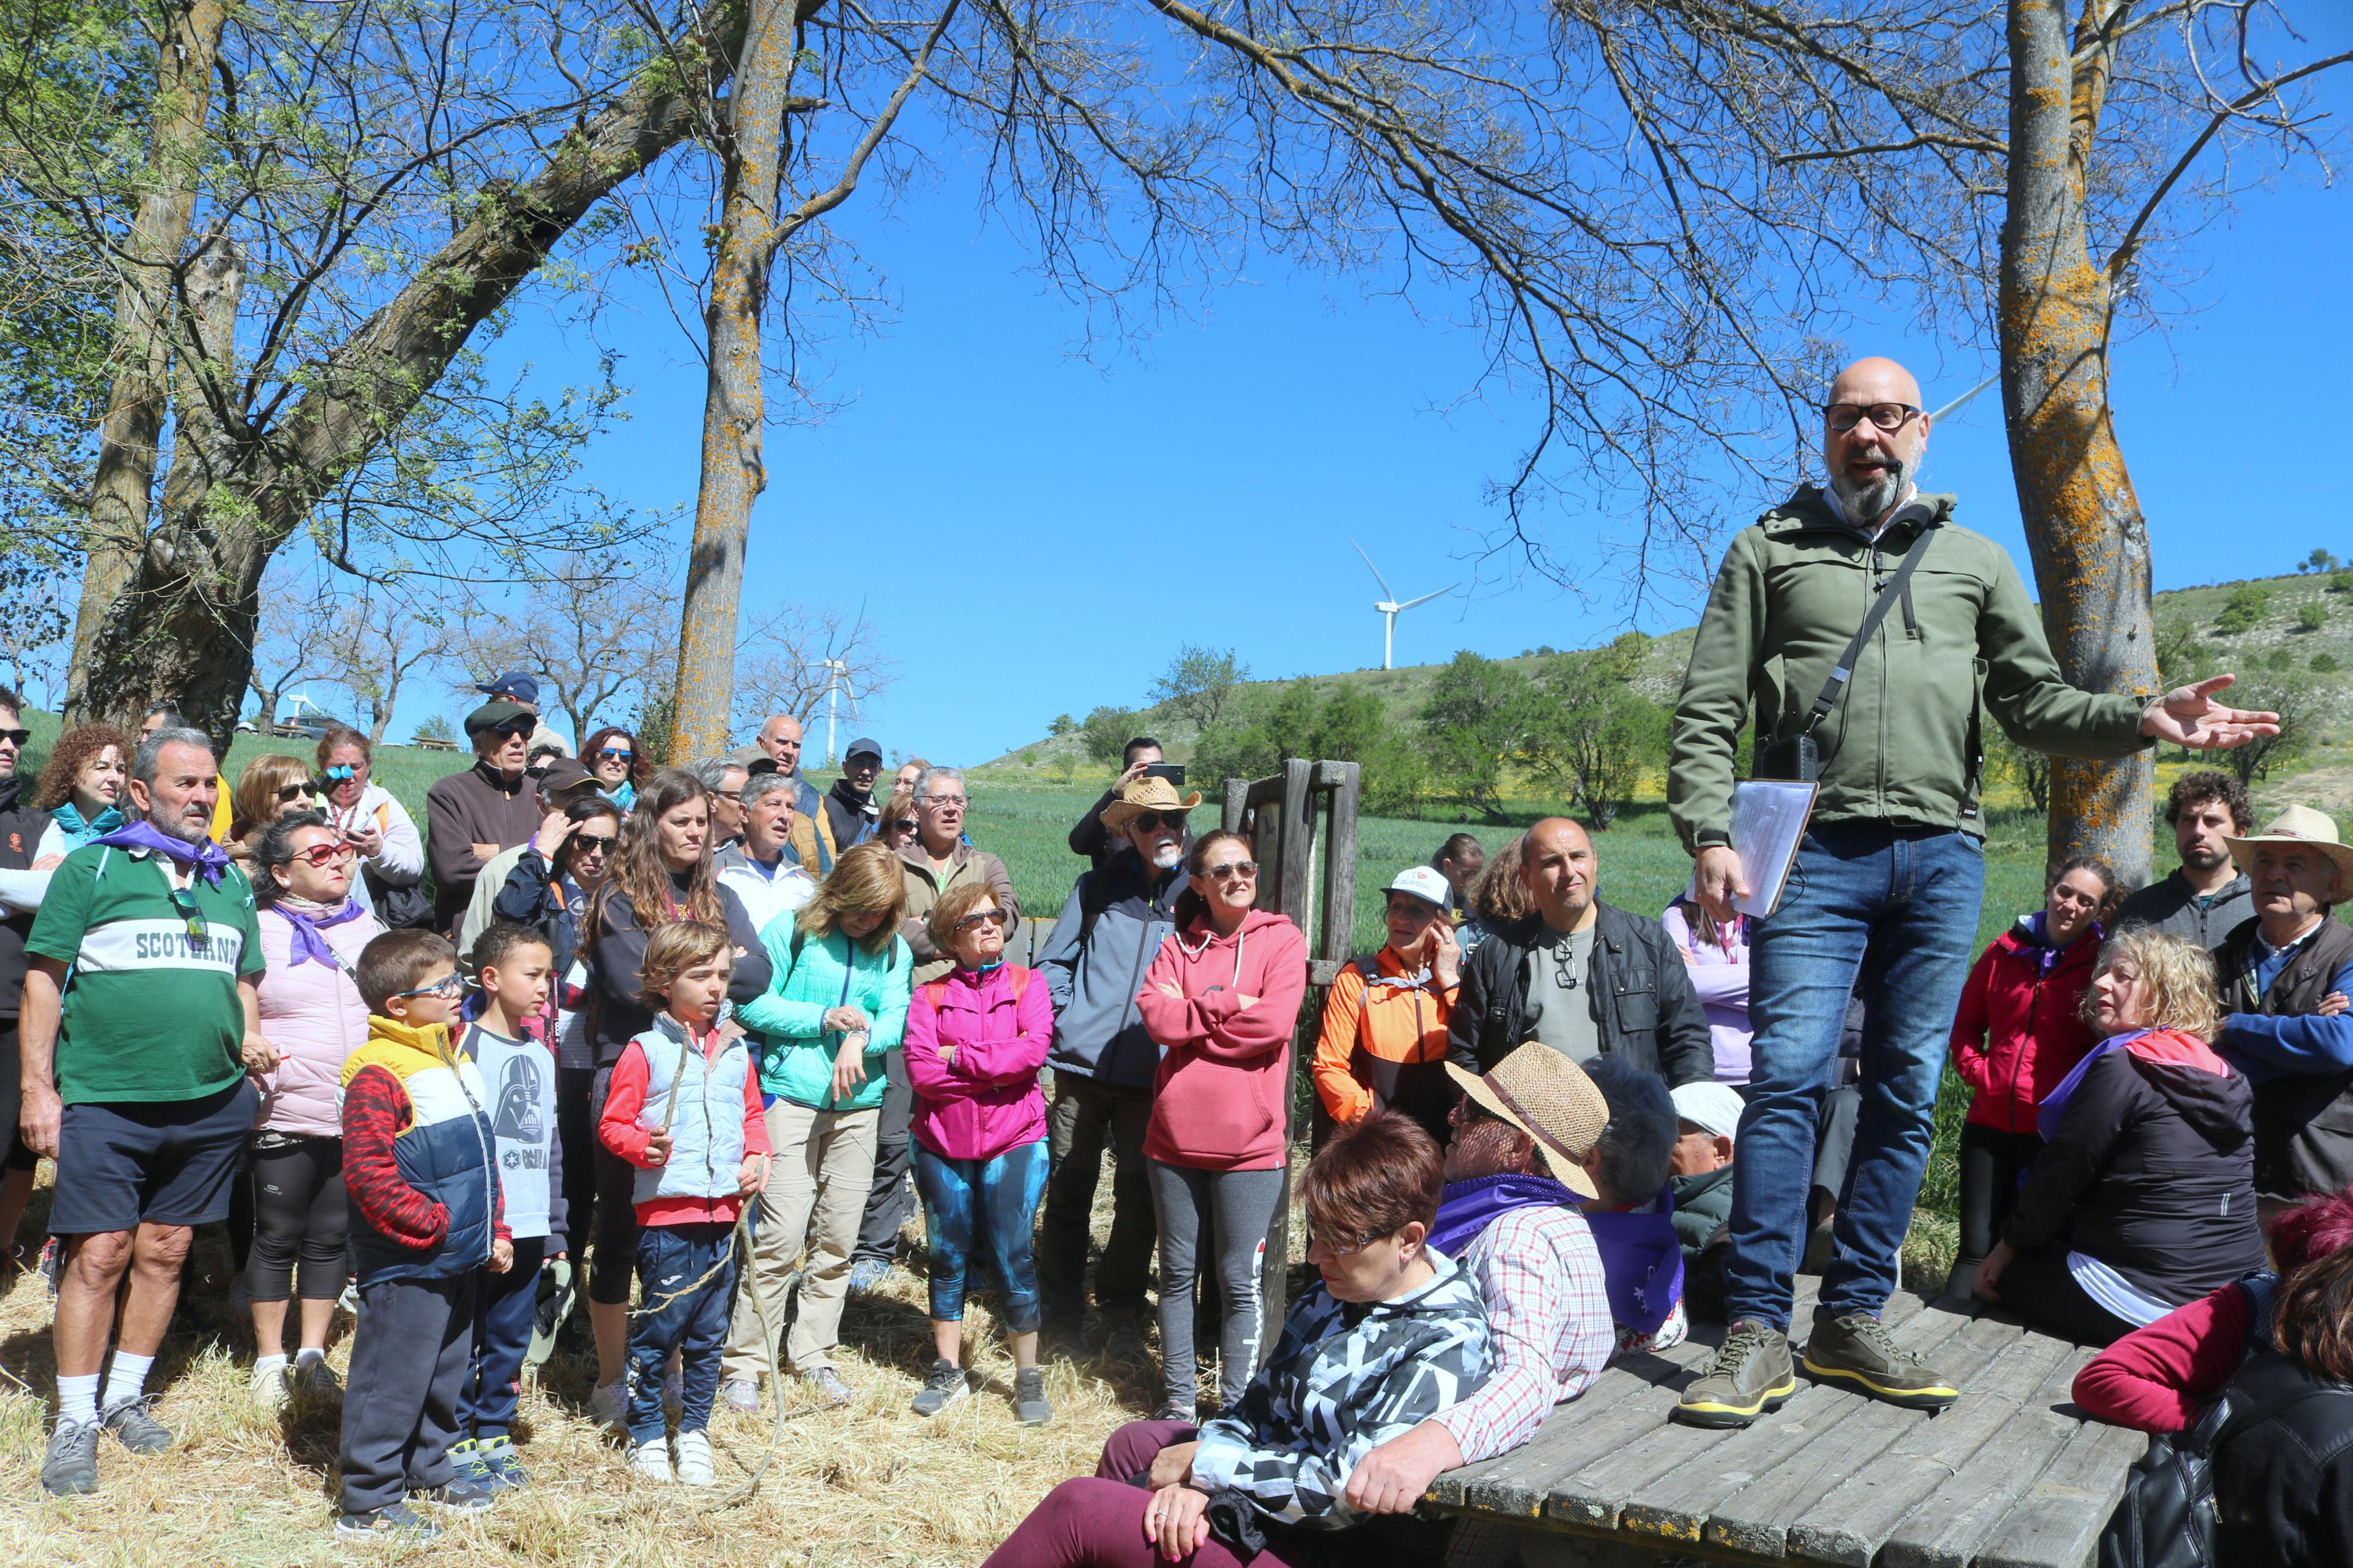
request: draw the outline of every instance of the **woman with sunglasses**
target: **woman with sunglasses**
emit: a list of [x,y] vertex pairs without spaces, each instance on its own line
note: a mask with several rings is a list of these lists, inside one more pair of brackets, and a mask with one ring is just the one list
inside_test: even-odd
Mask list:
[[1198,1243],[1205,1217],[1214,1215],[1215,1271],[1226,1309],[1220,1342],[1219,1404],[1231,1410],[1257,1367],[1263,1332],[1259,1278],[1265,1240],[1284,1187],[1290,1047],[1307,979],[1304,936],[1285,916],[1255,909],[1259,873],[1247,837],[1220,829],[1196,839],[1188,858],[1189,886],[1174,905],[1175,932],[1162,943],[1137,999],[1145,1029],[1162,1048],[1145,1142],[1160,1245],[1159,1316],[1166,1401],[1159,1419],[1191,1422],[1198,1397],[1193,1319]]
[[[357,852],[322,813],[306,810],[278,817],[259,833],[252,854],[261,947],[267,964],[258,988],[260,1030],[278,1050],[277,1065],[258,1079],[262,1096],[250,1150],[253,1237],[244,1273],[259,1349],[250,1389],[257,1406],[275,1410],[293,1393],[332,1394],[338,1384],[324,1357],[334,1306],[345,1282],[346,1201],[343,1170],[341,1079],[345,1058],[368,1039],[368,1011],[353,978],[362,949],[385,929],[353,894]],[[298,1348],[290,1369],[284,1342],[290,1296],[296,1301]]]
[[353,883],[352,895],[382,919],[389,902],[411,902],[418,918],[429,920],[430,910],[419,893],[411,892],[405,900],[392,897],[396,889],[417,889],[426,866],[422,837],[410,814],[388,790],[372,781],[372,742],[364,733],[337,726],[322,737],[315,754],[319,777],[326,786],[325,813],[330,822],[359,853],[359,868]]
[[34,870],[52,869],[68,853],[123,825],[121,805],[134,745],[122,731],[105,724],[87,724],[65,732],[50,753],[34,787],[33,805],[52,814],[36,848]]
[[948,974],[914,989],[902,1048],[914,1096],[910,1132],[914,1173],[923,1201],[928,1238],[930,1313],[936,1360],[913,1406],[918,1415],[934,1415],[970,1391],[960,1360],[968,1260],[985,1249],[1005,1288],[1004,1323],[1017,1363],[1015,1413],[1023,1426],[1043,1425],[1052,1417],[1037,1362],[1040,1301],[1031,1244],[1049,1166],[1045,1103],[1038,1080],[1052,1037],[1053,1009],[1047,986],[1034,972],[1003,960],[1009,912],[986,884],[968,884],[947,892],[927,916],[933,942],[955,963]]
[[581,758],[597,780],[600,789],[626,811],[634,805],[638,788],[653,771],[631,732],[614,725],[593,732],[582,749]]
[[232,793],[231,854],[249,865],[260,831],[280,817],[299,811],[318,809],[309,765],[298,756],[266,752],[253,758],[243,770]]

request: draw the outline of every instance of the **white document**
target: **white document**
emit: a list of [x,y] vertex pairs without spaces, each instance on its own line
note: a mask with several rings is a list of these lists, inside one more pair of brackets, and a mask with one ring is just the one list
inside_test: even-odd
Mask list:
[[1817,784],[1774,780],[1756,780],[1736,784],[1732,806],[1731,846],[1737,856],[1748,893],[1736,901],[1736,910],[1754,918],[1767,915],[1776,908],[1807,826],[1818,789]]

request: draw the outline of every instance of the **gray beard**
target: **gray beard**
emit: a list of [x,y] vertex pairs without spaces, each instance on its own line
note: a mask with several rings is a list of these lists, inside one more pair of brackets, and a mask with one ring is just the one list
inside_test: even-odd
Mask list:
[[1830,482],[1850,521],[1861,528],[1874,528],[1880,518],[1898,502],[1908,481],[1908,471],[1902,464],[1891,461],[1886,472],[1879,479],[1857,486],[1841,474],[1833,474]]
[[1164,845],[1153,854],[1152,862],[1155,868],[1164,871],[1175,868],[1182,858],[1183,849],[1181,843]]

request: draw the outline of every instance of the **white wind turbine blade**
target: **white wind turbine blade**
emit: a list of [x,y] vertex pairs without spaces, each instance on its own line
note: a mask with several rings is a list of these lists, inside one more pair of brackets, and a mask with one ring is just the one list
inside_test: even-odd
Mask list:
[[1352,538],[1350,542],[1375,577],[1386,599],[1394,601],[1396,596],[1368,556]]
[[1940,409],[1928,416],[1931,424],[1939,423],[1960,409],[1980,394],[1996,384],[1999,379],[1999,372],[1994,375],[1989,377]]
[[1460,586],[1459,583],[1434,592],[1398,605],[1397,609],[1400,612],[1444,595]]

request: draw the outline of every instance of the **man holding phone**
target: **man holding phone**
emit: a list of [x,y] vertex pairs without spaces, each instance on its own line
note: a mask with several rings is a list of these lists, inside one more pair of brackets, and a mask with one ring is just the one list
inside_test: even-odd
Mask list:
[[[1123,749],[1123,771],[1070,833],[1068,840],[1071,853],[1087,858],[1099,871],[1127,845],[1103,826],[1103,813],[1122,798],[1126,789],[1150,771],[1181,791],[1186,780],[1183,766],[1166,764],[1162,744],[1154,737],[1140,735],[1130,739]],[[1189,852],[1189,833],[1185,845]]]

